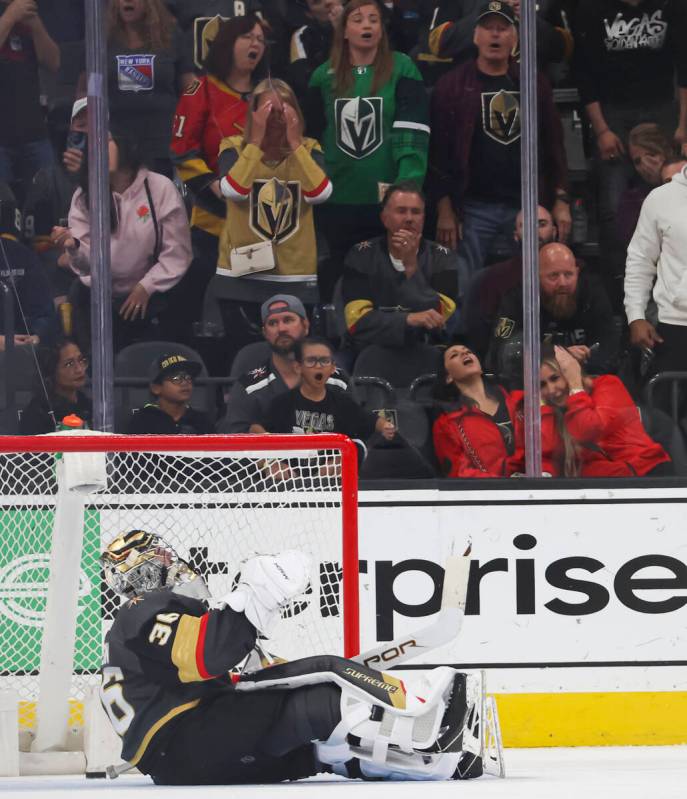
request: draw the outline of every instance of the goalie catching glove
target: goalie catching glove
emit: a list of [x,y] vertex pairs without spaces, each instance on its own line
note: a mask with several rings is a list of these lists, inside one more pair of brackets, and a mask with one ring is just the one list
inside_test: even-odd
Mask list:
[[276,555],[259,555],[245,562],[242,566],[237,587],[220,601],[235,611],[244,613],[247,618],[260,633],[268,634],[269,630],[279,615],[279,611],[297,597],[305,592],[309,584],[310,572],[310,559],[300,551],[288,550]]

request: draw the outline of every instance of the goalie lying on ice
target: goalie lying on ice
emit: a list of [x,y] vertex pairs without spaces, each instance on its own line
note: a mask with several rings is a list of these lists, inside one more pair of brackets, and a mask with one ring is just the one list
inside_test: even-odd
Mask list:
[[[102,671],[101,702],[123,743],[121,756],[159,784],[200,784],[263,783],[300,778],[328,771],[351,777],[433,780],[478,776],[482,773],[479,728],[480,697],[464,674],[442,666],[412,684],[344,658],[321,656],[259,668],[263,654],[257,641],[278,619],[280,609],[306,590],[309,579],[306,559],[301,553],[290,551],[273,556],[257,556],[242,564],[240,581],[233,592],[211,602],[205,584],[162,538],[139,529],[117,537],[104,552],[102,561],[108,585],[126,598],[106,639],[106,656]],[[237,680],[230,670],[244,668]]]

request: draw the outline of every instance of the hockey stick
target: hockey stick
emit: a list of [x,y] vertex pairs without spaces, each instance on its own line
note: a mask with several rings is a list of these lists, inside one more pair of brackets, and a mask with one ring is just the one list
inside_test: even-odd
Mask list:
[[463,556],[449,556],[446,561],[441,606],[438,614],[433,624],[398,637],[391,641],[382,643],[359,654],[351,659],[365,665],[380,669],[399,665],[414,657],[448,643],[456,638],[460,632],[464,616],[469,574],[471,544]]

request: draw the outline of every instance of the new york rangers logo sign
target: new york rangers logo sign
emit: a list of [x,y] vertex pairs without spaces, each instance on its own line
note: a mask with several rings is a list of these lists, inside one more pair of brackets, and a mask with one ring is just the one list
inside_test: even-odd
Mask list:
[[350,99],[343,98],[335,100],[335,112],[336,142],[338,147],[348,155],[356,159],[362,159],[374,152],[383,143],[382,121],[383,97],[364,98],[358,97]]
[[154,87],[154,66],[155,54],[137,54],[135,55],[116,55],[117,63],[118,87],[120,91],[151,91]]

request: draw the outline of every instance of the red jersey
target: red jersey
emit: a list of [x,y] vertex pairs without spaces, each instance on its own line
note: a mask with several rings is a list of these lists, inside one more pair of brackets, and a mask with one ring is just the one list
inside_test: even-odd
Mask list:
[[194,205],[191,224],[216,236],[220,236],[226,213],[225,201],[220,199],[210,190],[209,185],[218,178],[217,163],[221,141],[225,138],[243,134],[248,106],[247,100],[214,76],[206,75],[194,81],[179,100],[173,123],[171,147],[172,157],[180,176],[194,196]]

